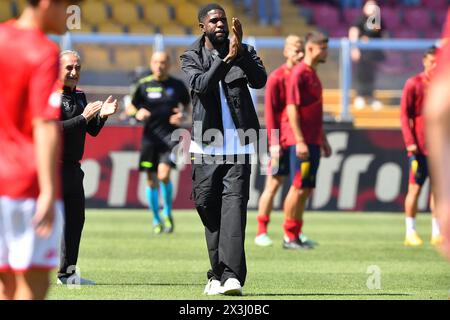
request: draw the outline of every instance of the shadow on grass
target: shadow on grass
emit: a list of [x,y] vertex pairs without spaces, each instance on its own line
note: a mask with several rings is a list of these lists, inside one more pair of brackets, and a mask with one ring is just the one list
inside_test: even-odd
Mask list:
[[96,283],[96,284],[92,286],[88,285],[82,287],[89,287],[108,286],[199,286],[203,287],[205,286],[201,284],[183,283]]
[[413,296],[413,294],[399,293],[378,293],[368,294],[360,293],[362,294],[354,293],[284,293],[280,294],[268,293],[250,294],[244,294],[245,296],[252,297],[252,296],[257,297],[267,296],[271,297],[275,297],[280,296],[278,297],[295,296],[303,297],[312,296]]

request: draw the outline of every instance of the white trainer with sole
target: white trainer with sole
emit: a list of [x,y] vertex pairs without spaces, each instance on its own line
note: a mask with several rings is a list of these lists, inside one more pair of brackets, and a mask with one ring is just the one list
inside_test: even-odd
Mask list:
[[212,278],[208,280],[208,282],[205,287],[203,294],[208,295],[218,295],[222,293],[221,285],[220,281],[219,281]]
[[256,245],[264,247],[271,246],[273,245],[273,241],[270,238],[266,233],[262,234],[258,235],[260,236],[255,237],[255,239],[254,241]]
[[235,278],[231,278],[227,279],[222,287],[222,294],[230,296],[241,296],[242,294],[242,287],[239,281]]

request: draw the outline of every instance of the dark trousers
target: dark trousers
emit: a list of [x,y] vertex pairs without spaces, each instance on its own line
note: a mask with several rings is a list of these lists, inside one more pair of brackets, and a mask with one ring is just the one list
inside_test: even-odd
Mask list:
[[58,273],[58,277],[70,276],[71,274],[75,273],[75,267],[77,263],[80,241],[85,219],[85,198],[83,184],[84,173],[81,169],[80,164],[64,164],[62,173],[63,181],[63,196],[65,212],[65,216],[60,256],[60,268]]
[[247,272],[244,246],[247,215],[247,206],[249,195],[249,185],[251,168],[247,161],[247,164],[193,164],[192,170],[193,186],[193,196],[197,210],[204,226],[207,246],[211,267],[207,274],[208,279],[213,277],[223,283],[229,278],[237,278],[243,287]]

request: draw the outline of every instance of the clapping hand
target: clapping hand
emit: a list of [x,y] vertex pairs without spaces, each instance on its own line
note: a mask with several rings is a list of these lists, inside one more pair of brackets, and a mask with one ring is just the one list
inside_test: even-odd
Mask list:
[[86,120],[88,122],[94,117],[95,117],[97,113],[101,110],[102,106],[102,102],[100,101],[96,101],[88,104],[87,105],[84,109],[82,115]]
[[118,109],[118,104],[117,99],[113,100],[112,96],[109,96],[102,105],[100,112],[100,116],[101,118],[105,118],[116,113]]
[[235,38],[236,36],[238,52],[240,54],[242,54],[243,50],[242,43],[243,36],[243,32],[242,25],[238,18],[233,17],[232,20],[232,31]]

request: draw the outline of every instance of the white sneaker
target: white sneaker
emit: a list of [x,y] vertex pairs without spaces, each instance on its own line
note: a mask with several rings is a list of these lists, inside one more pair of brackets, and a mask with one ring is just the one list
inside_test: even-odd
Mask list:
[[57,284],[60,285],[95,285],[97,284],[93,281],[88,279],[82,278],[75,274],[69,277],[62,277],[57,279]]
[[360,96],[356,96],[353,103],[355,109],[357,110],[361,110],[365,108],[366,104],[366,102],[364,98]]
[[259,246],[265,247],[273,245],[273,241],[270,238],[266,233],[262,234],[258,235],[260,236],[255,237],[254,243]]
[[230,296],[241,296],[242,294],[242,287],[239,281],[235,278],[231,278],[227,279],[222,287],[222,294]]
[[374,111],[378,111],[382,109],[383,107],[383,105],[381,101],[377,100],[373,100],[371,104],[371,106]]
[[208,282],[205,287],[203,294],[208,295],[218,295],[222,293],[221,284],[219,280],[216,280],[212,278],[208,280]]

